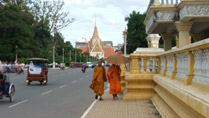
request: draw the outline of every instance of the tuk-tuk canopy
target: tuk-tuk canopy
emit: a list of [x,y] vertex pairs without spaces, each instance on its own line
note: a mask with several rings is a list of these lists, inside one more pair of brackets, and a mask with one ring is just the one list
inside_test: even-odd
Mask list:
[[48,59],[40,58],[30,58],[26,60],[31,61],[43,61],[48,62]]
[[28,60],[30,64],[33,63],[33,65],[47,65],[48,61],[48,59],[40,58],[28,58],[30,59],[26,59]]

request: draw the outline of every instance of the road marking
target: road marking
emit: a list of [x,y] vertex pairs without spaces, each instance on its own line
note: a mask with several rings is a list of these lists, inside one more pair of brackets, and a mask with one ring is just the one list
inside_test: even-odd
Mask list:
[[67,86],[68,85],[63,85],[58,88],[63,88]]
[[85,118],[86,116],[95,104],[97,101],[98,100],[94,100],[94,101],[84,113],[81,117],[81,118]]
[[29,100],[27,99],[25,100],[24,100],[15,104],[14,104],[10,106],[7,107],[10,108],[11,108],[21,104],[27,102]]
[[83,78],[80,78],[81,81]]
[[48,94],[48,93],[52,92],[52,90],[48,90],[50,91],[47,91],[41,94],[42,95]]
[[73,81],[71,82],[72,84],[76,82],[77,81]]

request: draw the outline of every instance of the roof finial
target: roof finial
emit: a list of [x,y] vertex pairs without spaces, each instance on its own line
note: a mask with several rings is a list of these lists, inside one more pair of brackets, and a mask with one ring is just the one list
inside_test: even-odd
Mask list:
[[96,25],[96,13],[95,15],[95,27]]

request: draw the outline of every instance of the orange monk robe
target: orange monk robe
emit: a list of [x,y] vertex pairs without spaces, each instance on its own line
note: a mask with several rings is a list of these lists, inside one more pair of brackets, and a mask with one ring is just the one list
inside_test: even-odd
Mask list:
[[[115,65],[111,65],[108,69],[107,73],[108,79],[109,84],[110,82],[110,87],[109,94],[119,94],[121,91],[121,87],[119,77],[121,73],[121,71],[120,67]],[[112,75],[112,78],[109,76]],[[117,73],[118,70],[118,75]]]
[[105,68],[101,66],[96,66],[94,69],[93,81],[95,81],[94,92],[95,92],[97,96],[103,95],[104,93],[104,78],[103,80],[104,75],[106,72]]

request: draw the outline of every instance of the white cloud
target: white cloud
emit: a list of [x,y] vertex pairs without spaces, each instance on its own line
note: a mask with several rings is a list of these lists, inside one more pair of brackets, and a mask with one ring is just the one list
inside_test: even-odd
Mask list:
[[61,32],[64,36],[65,37],[65,41],[71,41],[72,45],[75,45],[75,41],[82,41],[82,37],[88,37],[89,40],[92,37],[95,23],[95,13],[96,15],[96,22],[100,38],[103,40],[108,40],[113,41],[113,44],[116,45],[123,42],[123,39],[122,32],[126,26],[127,23],[124,20],[133,10],[138,11],[141,13],[145,12],[147,8],[149,1],[150,0],[64,0],[65,4],[65,6],[64,10],[66,11],[70,11],[70,18],[74,18],[77,20],[76,21],[67,27],[61,30]]

